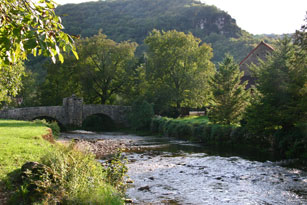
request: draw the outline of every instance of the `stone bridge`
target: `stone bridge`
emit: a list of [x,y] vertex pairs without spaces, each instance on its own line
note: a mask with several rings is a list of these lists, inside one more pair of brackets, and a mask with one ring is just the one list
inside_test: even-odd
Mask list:
[[33,107],[18,108],[12,109],[0,110],[0,119],[32,120],[39,118],[50,118],[54,119],[60,123],[65,126],[75,126],[80,127],[83,121],[88,117],[92,115],[99,114],[107,115],[109,117],[117,124],[128,125],[127,114],[130,112],[131,108],[130,106],[103,105],[87,105],[83,104],[83,100],[73,95],[73,96],[63,99],[63,106],[55,106]]

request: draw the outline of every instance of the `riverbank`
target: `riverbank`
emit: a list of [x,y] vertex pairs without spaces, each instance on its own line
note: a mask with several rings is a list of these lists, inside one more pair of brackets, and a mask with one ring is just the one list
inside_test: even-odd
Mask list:
[[[251,150],[246,150],[246,153],[239,153],[226,147],[204,146],[203,144],[180,140],[173,138],[157,136],[142,136],[115,132],[111,133],[107,132],[86,132],[80,131],[78,132],[61,133],[60,139],[65,137],[68,140],[74,139],[77,143],[87,139],[94,146],[98,141],[108,143],[114,141],[127,142],[129,147],[141,149],[136,149],[123,153],[123,157],[127,158],[128,176],[134,184],[129,184],[126,194],[128,198],[132,200],[134,204],[244,204],[248,203],[261,204],[306,204],[306,189],[307,176],[305,171],[289,166],[286,161],[279,162],[271,161],[267,155],[261,155]],[[107,162],[110,160],[101,160],[101,162]]]
[[200,116],[202,117],[197,117],[177,118],[177,119],[162,117],[155,117],[152,119],[150,128],[151,134],[158,134],[163,136],[172,137],[179,139],[188,140],[194,142],[199,142],[208,145],[228,145],[240,147],[250,147],[254,149],[258,149],[260,151],[270,153],[274,152],[274,154],[278,155],[282,158],[300,158],[307,161],[307,126],[297,127],[287,131],[276,130],[264,136],[252,134],[245,127],[228,125],[211,124],[206,116]]
[[[73,204],[78,201],[78,203],[123,204],[120,193],[107,183],[106,175],[101,164],[96,161],[94,155],[82,153],[74,149],[70,146],[66,148],[56,143],[52,144],[53,138],[48,127],[42,123],[38,122],[28,122],[12,120],[0,120],[0,181],[2,189],[0,192],[0,204],[6,204],[11,197],[11,204],[30,203],[56,203]],[[20,168],[27,162],[33,162],[31,168],[33,174],[29,174]],[[43,177],[44,180],[37,180],[37,174],[42,174],[48,178]],[[38,169],[40,173],[35,173]]]

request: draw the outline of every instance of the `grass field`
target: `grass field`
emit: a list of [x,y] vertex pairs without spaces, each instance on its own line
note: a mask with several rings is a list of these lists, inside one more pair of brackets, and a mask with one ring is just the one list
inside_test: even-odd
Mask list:
[[30,161],[38,161],[46,152],[51,151],[53,145],[46,141],[41,136],[48,133],[46,126],[41,123],[27,122],[23,121],[9,120],[0,120],[0,181],[4,179],[7,174],[21,167],[25,162]]
[[[9,195],[4,198],[11,198],[11,204],[55,204],[60,201],[63,204],[123,204],[120,193],[115,188],[106,182],[106,175],[101,164],[97,161],[93,155],[82,153],[70,147],[65,147],[58,144],[52,144],[48,141],[44,140],[42,136],[49,133],[48,128],[43,122],[30,122],[11,120],[0,120],[0,188],[6,187],[10,190]],[[30,161],[40,163],[50,168],[53,174],[58,177],[56,181],[47,178],[33,179],[38,180],[36,185],[43,187],[38,195],[31,191],[25,191],[29,184],[25,184],[21,185],[14,182],[14,178],[23,164]],[[0,191],[0,203],[4,193]],[[13,178],[9,176],[13,171],[15,174]],[[56,186],[56,189],[51,188]]]

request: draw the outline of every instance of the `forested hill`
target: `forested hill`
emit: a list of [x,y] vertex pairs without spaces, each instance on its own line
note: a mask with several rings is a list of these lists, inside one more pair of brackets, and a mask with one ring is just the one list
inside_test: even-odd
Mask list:
[[81,35],[81,37],[88,37],[98,33],[100,29],[110,38],[118,42],[128,40],[137,42],[142,50],[143,39],[154,29],[164,30],[165,31],[174,29],[178,31],[191,32],[205,42],[211,44],[214,50],[214,61],[217,62],[223,58],[225,52],[231,53],[238,61],[243,58],[246,54],[259,40],[253,39],[251,35],[244,31],[236,25],[236,21],[230,15],[214,6],[209,6],[196,0],[109,0],[105,1],[91,2],[79,4],[68,4],[57,7],[56,13],[61,16],[67,33],[75,35]]
[[97,33],[98,29],[103,29],[103,32],[116,41],[131,40],[140,43],[148,33],[154,29],[160,29],[169,30],[174,29],[182,31],[190,31],[200,37],[206,36],[212,33],[224,34],[229,37],[237,37],[241,35],[241,29],[236,25],[235,21],[231,16],[215,7],[206,5],[196,1],[190,0],[117,0],[113,1],[104,1],[76,4],[69,4],[57,7],[57,14],[68,14],[63,17],[63,22],[69,34],[80,34],[83,36],[91,36]]

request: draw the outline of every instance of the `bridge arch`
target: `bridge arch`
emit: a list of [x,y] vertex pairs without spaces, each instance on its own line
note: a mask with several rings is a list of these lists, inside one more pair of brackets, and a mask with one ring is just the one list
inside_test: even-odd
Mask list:
[[107,116],[114,121],[117,121],[117,115],[115,108],[116,110],[116,106],[108,105],[84,105],[83,108],[83,112],[82,121],[83,121],[88,117],[94,115],[103,115]]
[[109,116],[105,114],[101,113],[97,113],[95,114],[89,115],[83,120],[82,124],[82,128],[86,130],[95,131],[112,131],[116,128],[116,124],[114,120]]

